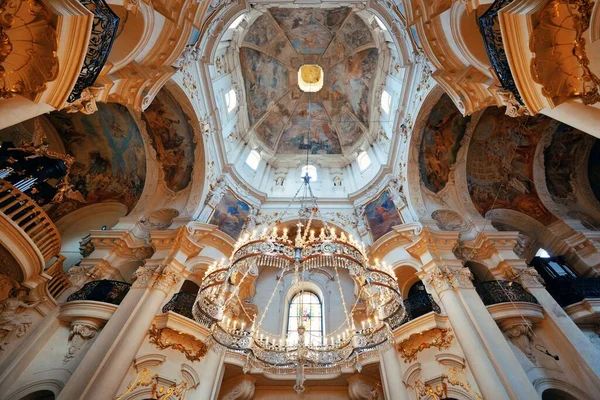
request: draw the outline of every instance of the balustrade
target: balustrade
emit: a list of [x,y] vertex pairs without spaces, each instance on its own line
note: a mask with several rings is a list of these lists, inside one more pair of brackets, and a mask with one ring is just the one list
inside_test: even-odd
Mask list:
[[39,205],[28,196],[16,188],[7,181],[0,179],[0,211],[4,214],[23,230],[28,237],[34,242],[46,262],[59,254],[61,247],[61,238],[58,230],[52,221]]
[[56,300],[63,294],[65,290],[72,286],[72,284],[64,270],[63,266],[65,258],[63,255],[59,255],[59,257],[45,272],[53,278],[47,283],[47,289],[51,296]]
[[520,93],[517,88],[512,74],[503,43],[502,35],[498,19],[498,12],[504,7],[511,3],[514,0],[496,0],[484,14],[478,19],[478,23],[483,40],[486,52],[490,61],[491,65],[503,88],[511,92],[519,103],[523,104]]
[[192,311],[193,306],[197,296],[189,293],[180,292],[175,294],[168,303],[165,304],[162,310],[163,313],[170,311],[174,312],[190,319],[194,320],[193,316]]
[[528,292],[519,284],[515,282],[509,281],[496,280],[496,281],[479,282],[474,285],[477,292],[486,306],[502,303],[515,302],[524,302],[538,304],[537,300],[533,295]]
[[388,322],[393,330],[403,325],[432,311],[438,313],[442,313],[438,305],[428,293],[423,292],[418,294],[410,296],[403,301],[406,312],[401,318],[398,314],[391,317]]
[[583,277],[578,277],[576,278],[559,278],[552,280],[546,282],[546,289],[555,300],[563,307],[579,302],[585,299],[596,298],[600,298],[600,277],[594,277],[587,278]]
[[73,102],[79,99],[83,91],[92,86],[98,77],[106,62],[117,34],[120,19],[103,0],[80,0],[80,3],[94,14],[92,29],[85,60],[76,83],[68,99],[69,102]]
[[88,282],[78,291],[72,294],[68,297],[67,302],[82,300],[87,300],[96,301],[118,305],[119,305],[130,289],[131,285],[125,282],[109,280],[98,280],[96,281]]

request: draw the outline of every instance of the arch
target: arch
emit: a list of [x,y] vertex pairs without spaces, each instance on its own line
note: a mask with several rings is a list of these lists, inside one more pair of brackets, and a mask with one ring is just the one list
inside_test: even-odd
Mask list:
[[[550,378],[544,377],[533,381],[533,384],[538,393],[541,395],[543,400],[559,400],[561,397],[549,397],[556,395],[567,395],[571,397],[564,397],[564,400],[569,400],[573,399],[578,400],[591,400],[594,398],[588,395],[577,387],[571,384],[555,378]],[[546,398],[542,395],[549,390]]]
[[54,393],[52,391],[46,390],[41,390],[34,392],[27,395],[21,398],[20,400],[53,400],[56,398]]
[[[56,398],[64,386],[64,384],[61,380],[57,379],[45,379],[28,384],[14,392],[9,396],[6,397],[6,400],[33,400],[36,398],[28,399],[27,396],[37,393],[45,393],[49,392],[53,394],[55,399]],[[43,400],[41,399],[35,399],[38,400]]]
[[141,53],[150,41],[154,28],[155,17],[153,9],[151,5],[144,2],[137,2],[135,10],[131,10],[127,0],[108,0],[107,3],[113,12],[119,16],[120,20],[119,29],[115,40],[111,49],[108,60],[113,65],[109,72],[114,73],[128,64],[134,61],[136,57]]
[[62,243],[61,252],[66,258],[63,267],[68,268],[79,261],[82,257],[80,253],[80,242],[85,236],[89,235],[91,230],[102,230],[105,226],[108,230],[118,223],[119,219],[123,217],[127,214],[127,206],[118,202],[108,202],[93,204],[76,210],[64,216],[57,221],[56,225],[62,237]]
[[542,400],[579,400],[578,398],[566,392],[559,389],[549,388],[551,389],[546,389],[542,394]]
[[490,271],[487,265],[479,262],[471,261],[465,262],[465,266],[469,268],[474,277],[475,281],[483,282],[493,280],[495,279],[493,275]]
[[393,269],[398,281],[399,286],[402,297],[405,299],[408,297],[411,287],[415,284],[421,281],[417,274],[419,270],[413,266],[405,264],[400,266]]
[[197,295],[198,292],[200,287],[197,283],[191,280],[185,280],[182,285],[179,291],[181,293],[186,293],[194,295]]

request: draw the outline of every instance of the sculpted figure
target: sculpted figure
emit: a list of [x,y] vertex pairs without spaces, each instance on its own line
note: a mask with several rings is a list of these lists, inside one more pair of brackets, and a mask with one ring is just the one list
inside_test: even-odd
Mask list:
[[12,296],[0,302],[0,351],[4,350],[14,337],[19,338],[24,336],[32,323],[31,317],[24,313],[25,309],[32,308],[47,299],[45,297],[41,297],[32,302],[27,302],[25,298],[28,292],[24,289],[17,289]]

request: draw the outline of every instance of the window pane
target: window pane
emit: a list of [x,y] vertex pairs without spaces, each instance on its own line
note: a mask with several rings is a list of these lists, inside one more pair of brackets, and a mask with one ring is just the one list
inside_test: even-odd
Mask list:
[[297,340],[298,336],[297,331],[300,322],[307,331],[305,337],[306,342],[317,345],[321,343],[321,337],[323,333],[322,316],[322,305],[319,298],[313,293],[308,292],[304,292],[298,294],[292,298],[289,305],[288,322],[288,336],[289,340]]

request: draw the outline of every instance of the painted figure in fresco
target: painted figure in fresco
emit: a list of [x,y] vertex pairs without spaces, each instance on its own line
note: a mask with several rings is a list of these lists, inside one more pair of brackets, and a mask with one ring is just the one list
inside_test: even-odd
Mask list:
[[173,96],[167,91],[163,89],[156,97],[147,109],[143,112],[142,116],[146,123],[148,132],[151,137],[151,143],[156,153],[165,175],[165,181],[169,189],[176,191],[184,189],[190,183],[193,164],[193,132],[188,122],[185,114]]
[[454,105],[449,97],[444,94],[433,108],[424,128],[419,157],[421,176],[427,188],[436,193],[443,189],[448,181],[451,168],[456,161],[456,157],[470,117],[464,117]]

